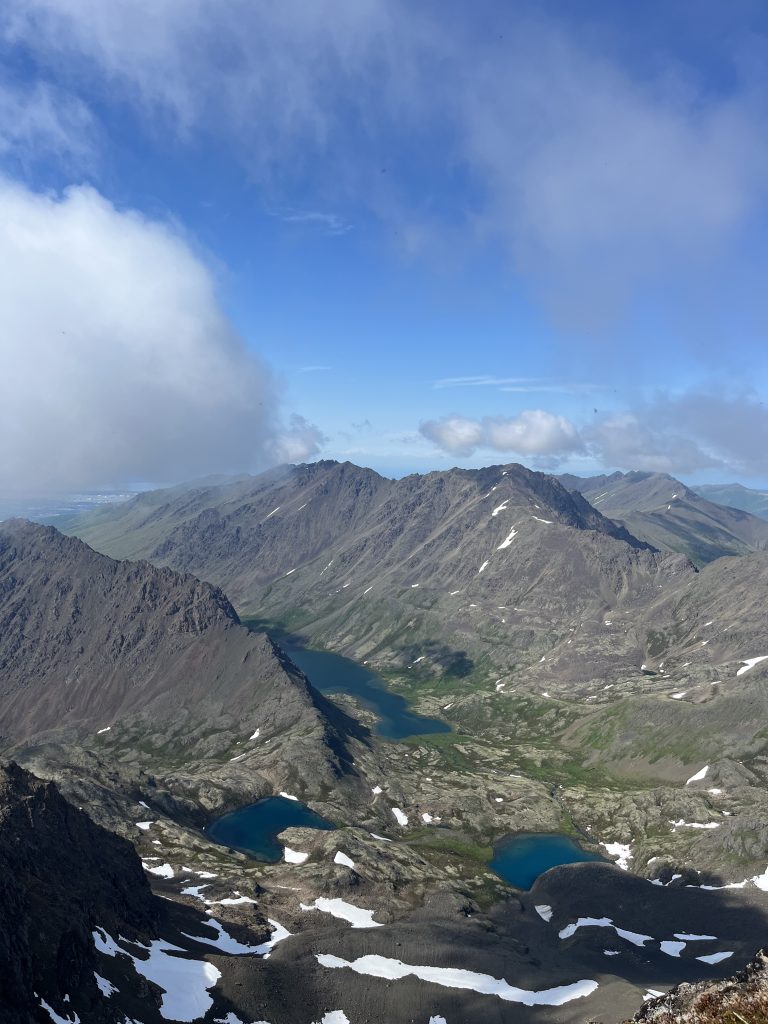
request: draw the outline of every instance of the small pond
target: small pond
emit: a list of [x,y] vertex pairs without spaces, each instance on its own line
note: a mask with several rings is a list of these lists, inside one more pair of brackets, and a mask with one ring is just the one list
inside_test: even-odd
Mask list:
[[583,862],[606,861],[601,855],[585,850],[573,839],[565,835],[554,833],[519,834],[506,837],[495,844],[493,857],[488,866],[509,884],[524,890],[529,889],[540,875],[555,866]]
[[206,834],[215,842],[240,851],[259,861],[270,862],[279,861],[283,854],[283,847],[276,838],[281,831],[289,827],[304,827],[330,831],[336,827],[301,802],[277,796],[264,799],[226,814],[213,822],[207,827]]
[[345,693],[357,698],[366,707],[373,711],[378,719],[374,731],[380,737],[391,740],[401,740],[411,736],[447,732],[451,731],[450,725],[440,719],[422,716],[412,711],[404,697],[389,690],[382,678],[373,671],[351,660],[333,653],[283,645],[285,651],[291,659],[305,674],[315,688],[324,694]]

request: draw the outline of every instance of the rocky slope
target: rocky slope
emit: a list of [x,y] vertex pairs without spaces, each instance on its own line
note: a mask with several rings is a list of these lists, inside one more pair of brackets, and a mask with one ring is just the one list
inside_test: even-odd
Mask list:
[[768,1019],[768,953],[762,949],[743,970],[729,978],[712,982],[683,983],[664,996],[649,1000],[641,1010],[631,1018],[631,1022],[646,1022],[650,1024],[745,1024],[764,1024]]
[[23,1024],[46,1019],[42,1000],[63,1013],[78,1012],[84,1021],[109,1022],[118,1019],[105,1004],[93,973],[99,966],[91,932],[98,925],[130,939],[144,940],[156,936],[160,913],[132,844],[96,826],[87,815],[63,799],[54,784],[42,782],[13,764],[0,769],[0,997],[4,1024]]
[[[348,464],[320,463],[253,478],[247,495],[241,480],[229,485],[147,496],[79,524],[81,535],[108,553],[137,555],[196,574],[224,587],[242,614],[280,621],[318,640],[365,658],[372,649],[398,657],[406,643],[430,642],[433,662],[448,671],[465,672],[475,658],[486,656],[502,666],[518,660],[522,650],[533,657],[555,630],[567,629],[573,619],[594,616],[655,589],[656,580],[675,570],[676,562],[661,559],[552,478],[514,465],[475,471],[450,471],[392,481]],[[499,610],[486,630],[478,631],[474,611],[484,601]],[[524,604],[528,619],[521,621],[518,606]]]
[[348,769],[342,715],[309,686],[306,679],[265,636],[248,632],[221,591],[194,578],[143,563],[117,562],[48,527],[13,520],[0,525],[0,735],[4,748],[18,748],[45,741],[87,742],[119,749],[139,763],[228,764],[261,737],[268,772],[278,781],[302,774],[316,786],[333,785]]
[[667,474],[630,472],[584,478],[568,475],[558,477],[565,486],[580,493],[606,516],[621,523],[634,535],[659,549],[683,553],[699,566],[722,556],[743,554],[768,547],[768,528],[764,519],[735,507],[719,504],[716,497],[692,489]]
[[764,519],[768,519],[768,492],[749,488],[737,483],[727,484],[696,485],[692,489],[703,497],[712,502],[749,512]]
[[[569,815],[612,842],[636,844],[633,870],[643,870],[640,855],[685,868],[707,868],[732,879],[764,871],[768,837],[748,809],[762,804],[764,725],[768,704],[764,655],[768,654],[768,630],[761,609],[768,598],[768,556],[760,552],[717,560],[698,572],[683,556],[648,551],[552,478],[514,466],[430,474],[392,482],[350,465],[322,464],[145,498],[99,516],[102,540],[130,524],[123,545],[145,544],[154,559],[177,561],[235,589],[244,608],[258,611],[261,624],[280,623],[314,643],[350,654],[376,668],[420,710],[449,720],[455,734],[419,740],[423,776],[416,785],[450,816],[451,803],[423,777],[456,779],[469,771],[482,790],[502,771],[563,786]],[[711,766],[707,784],[675,791],[706,764]],[[679,819],[705,825],[716,804],[718,828],[670,828]],[[476,835],[488,824],[480,811],[462,817]],[[377,752],[370,772],[398,769]],[[538,825],[557,817],[557,809],[544,800]],[[506,801],[494,811],[499,827],[509,824]],[[616,787],[640,786],[631,798]]]

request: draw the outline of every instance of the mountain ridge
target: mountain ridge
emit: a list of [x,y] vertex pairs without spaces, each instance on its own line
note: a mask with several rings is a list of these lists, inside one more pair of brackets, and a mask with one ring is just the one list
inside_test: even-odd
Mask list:
[[[227,751],[258,725],[265,732],[295,734],[305,762],[301,770],[316,781],[344,776],[349,767],[343,716],[313,688],[270,638],[243,627],[229,600],[218,588],[168,568],[111,559],[50,527],[18,521],[0,524],[0,735],[6,749],[55,740],[100,742],[135,735],[159,749],[197,751],[198,758],[225,759]],[[294,754],[274,748],[274,772],[295,773]]]
[[768,531],[765,520],[748,512],[712,501],[668,474],[640,472],[616,473],[583,478],[567,474],[558,477],[564,485],[583,494],[591,504],[657,549],[682,553],[700,566],[725,555],[738,555],[765,549],[768,545]]

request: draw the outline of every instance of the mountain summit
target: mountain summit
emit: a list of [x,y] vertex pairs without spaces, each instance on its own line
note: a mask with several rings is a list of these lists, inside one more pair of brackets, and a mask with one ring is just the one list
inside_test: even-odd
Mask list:
[[604,515],[620,523],[635,536],[660,549],[684,554],[697,564],[702,565],[722,556],[743,554],[768,548],[768,525],[765,520],[740,509],[716,503],[667,474],[635,472],[618,473],[585,478],[565,474],[558,478],[566,487],[581,494]]

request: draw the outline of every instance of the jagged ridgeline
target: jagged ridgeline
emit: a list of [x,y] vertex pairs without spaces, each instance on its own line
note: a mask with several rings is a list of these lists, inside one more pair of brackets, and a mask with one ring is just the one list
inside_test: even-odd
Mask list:
[[169,762],[224,756],[245,725],[256,722],[294,740],[291,751],[276,744],[271,755],[276,764],[285,759],[314,778],[335,779],[344,772],[344,739],[332,720],[340,717],[264,634],[249,633],[220,589],[189,576],[142,562],[115,561],[52,528],[13,519],[0,525],[0,742],[5,749],[53,740],[76,742],[101,736]]
[[[322,462],[243,477],[152,492],[82,518],[69,526],[94,547],[116,557],[143,558],[189,572],[223,587],[243,616],[257,616],[262,623],[287,628],[363,660],[374,651],[379,665],[403,666],[420,657],[441,672],[469,675],[477,664],[504,672],[545,659],[557,678],[591,680],[662,660],[670,645],[695,633],[698,609],[673,607],[689,586],[700,590],[695,567],[681,552],[637,538],[556,479],[515,465],[431,473],[392,480],[348,463]],[[676,481],[631,473],[621,492],[652,489],[657,504],[662,483],[671,505]],[[762,521],[738,512],[750,521],[758,546],[768,529]],[[750,639],[758,626],[740,617],[734,628]],[[760,556],[743,567],[751,578],[764,573]],[[696,497],[679,484],[678,502]]]

